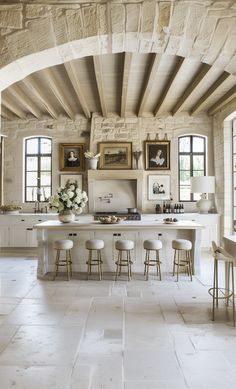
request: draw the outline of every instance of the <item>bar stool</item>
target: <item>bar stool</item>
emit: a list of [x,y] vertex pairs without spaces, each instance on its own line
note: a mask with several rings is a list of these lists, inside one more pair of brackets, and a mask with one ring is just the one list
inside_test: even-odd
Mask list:
[[[235,306],[234,283],[234,266],[236,266],[236,259],[226,252],[222,247],[218,247],[214,241],[212,243],[212,247],[214,259],[214,268],[213,287],[208,290],[209,294],[213,297],[213,301],[212,320],[215,321],[215,307],[218,307],[219,300],[226,300],[226,305],[229,306],[230,297],[232,299],[233,317],[233,324],[235,327]],[[226,283],[225,288],[219,287],[218,278],[218,265],[220,262],[225,264],[225,281]],[[230,274],[231,276],[231,291],[230,288]],[[221,293],[221,296],[218,295]]]
[[[69,281],[72,276],[72,263],[71,250],[73,247],[73,241],[71,240],[62,239],[54,242],[54,248],[56,251],[55,271],[54,280],[58,274],[58,270],[60,266],[66,266],[67,272],[67,280]],[[61,259],[60,257],[61,251],[65,251],[65,259]]]
[[[92,273],[92,266],[98,266],[99,281],[100,280],[102,279],[102,266],[101,266],[103,262],[101,258],[101,249],[105,248],[104,247],[104,241],[99,239],[90,239],[92,240],[87,240],[85,243],[86,249],[90,251],[89,252],[88,260],[86,263],[88,266],[87,275],[87,279]],[[93,258],[93,251],[96,251],[97,255],[97,257],[95,258]]]
[[[161,281],[161,268],[160,266],[161,262],[159,256],[159,250],[162,249],[162,243],[161,241],[156,239],[151,239],[153,240],[146,240],[143,242],[143,246],[146,251],[145,255],[145,259],[144,264],[145,265],[144,272],[145,279],[148,280],[149,270],[149,266],[156,266],[157,270],[157,276],[159,275]],[[150,255],[151,251],[155,251],[156,253],[156,258],[154,259],[150,259]]]
[[[192,282],[192,272],[193,274],[192,262],[191,253],[192,245],[191,241],[184,239],[177,239],[172,241],[172,248],[176,251],[174,251],[173,272],[173,277],[175,274],[175,266],[177,266],[177,281],[178,283],[179,273],[179,267],[182,266],[186,266],[187,270],[188,276],[190,276]],[[180,253],[181,251],[185,252],[185,259],[180,259]]]
[[[115,279],[116,281],[119,274],[120,276],[122,266],[127,266],[128,268],[128,280],[130,280],[132,274],[131,271],[131,266],[133,263],[131,259],[131,250],[135,249],[134,248],[134,242],[130,240],[119,240],[115,242],[115,247],[117,251],[118,249],[118,258],[116,262],[114,263],[117,265]],[[126,252],[126,259],[124,259],[122,258],[123,252]]]

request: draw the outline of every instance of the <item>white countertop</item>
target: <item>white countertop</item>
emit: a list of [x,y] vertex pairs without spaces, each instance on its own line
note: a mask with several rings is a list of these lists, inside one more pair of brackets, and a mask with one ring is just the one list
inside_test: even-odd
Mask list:
[[62,223],[57,220],[50,220],[35,225],[34,228],[39,229],[79,229],[86,230],[84,229],[95,230],[103,230],[112,229],[125,230],[127,229],[132,230],[145,228],[151,228],[174,229],[190,229],[194,230],[197,229],[204,228],[204,226],[195,222],[183,220],[172,224],[166,224],[162,221],[158,220],[144,221],[143,220],[139,221],[123,221],[119,223],[115,224],[103,224],[98,221],[85,220],[81,220],[75,221],[71,223]]

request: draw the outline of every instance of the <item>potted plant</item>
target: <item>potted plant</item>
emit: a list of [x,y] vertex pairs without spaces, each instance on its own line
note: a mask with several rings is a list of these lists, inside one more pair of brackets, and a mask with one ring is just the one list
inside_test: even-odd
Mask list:
[[50,209],[55,210],[59,213],[59,220],[64,223],[71,222],[75,220],[75,215],[82,213],[82,209],[84,208],[86,203],[88,199],[86,192],[79,189],[77,181],[72,181],[68,180],[64,187],[59,187],[56,191],[57,193],[49,198],[48,205]]
[[12,203],[8,203],[10,204],[1,205],[0,207],[0,211],[1,209],[2,213],[7,214],[18,214],[21,209],[22,211],[22,206]]
[[88,159],[89,163],[89,168],[93,170],[96,170],[97,168],[98,160],[100,156],[100,153],[96,154],[94,152],[90,151],[86,151],[84,154],[86,159]]

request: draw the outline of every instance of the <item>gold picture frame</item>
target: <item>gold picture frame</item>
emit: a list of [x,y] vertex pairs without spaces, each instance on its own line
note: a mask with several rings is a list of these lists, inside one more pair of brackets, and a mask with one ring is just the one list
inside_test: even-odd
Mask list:
[[60,180],[59,184],[62,188],[63,187],[65,186],[67,181],[70,180],[71,182],[75,182],[76,181],[78,185],[78,188],[82,190],[82,174],[60,174]]
[[84,143],[64,143],[59,145],[60,168],[61,171],[70,171],[72,172],[83,171],[85,163],[84,162]]
[[145,148],[145,169],[148,170],[170,170],[170,141],[162,140],[164,141],[146,141],[144,142]]
[[118,170],[132,169],[132,142],[102,142],[98,143],[100,156],[99,163],[99,168],[106,170],[113,169],[111,170],[120,169]]

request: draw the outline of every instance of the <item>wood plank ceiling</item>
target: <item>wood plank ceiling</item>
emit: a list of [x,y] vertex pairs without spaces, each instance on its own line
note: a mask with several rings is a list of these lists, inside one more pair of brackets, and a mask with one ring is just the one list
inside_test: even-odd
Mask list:
[[177,56],[154,54],[121,53],[99,56],[87,57],[42,70],[33,74],[11,86],[2,92],[2,117],[7,120],[24,119],[32,117],[40,118],[66,116],[73,120],[77,116],[82,116],[89,119],[94,111],[105,117],[111,113],[120,115],[122,117],[128,116],[151,117],[166,114],[176,115],[180,112],[187,112],[192,115],[204,112],[212,114],[236,95],[236,79],[233,75],[192,59],[187,59]]

